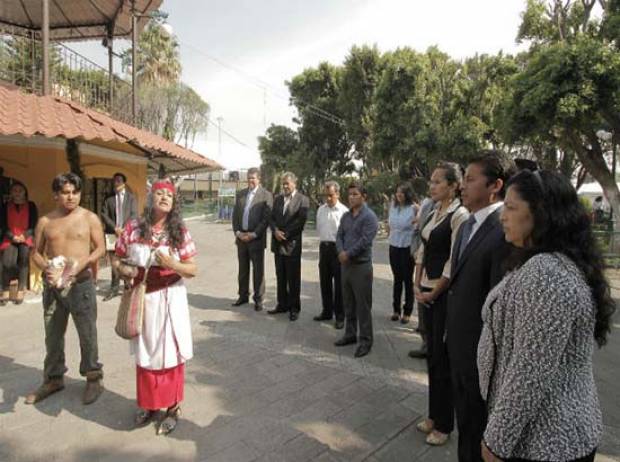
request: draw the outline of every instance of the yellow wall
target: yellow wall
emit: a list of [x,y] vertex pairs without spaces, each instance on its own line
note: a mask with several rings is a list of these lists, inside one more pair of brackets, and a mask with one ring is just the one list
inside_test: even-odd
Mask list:
[[[81,165],[86,176],[92,178],[110,178],[117,172],[121,172],[127,176],[127,185],[132,192],[136,195],[138,202],[138,213],[140,214],[144,206],[146,198],[146,192],[147,168],[146,164],[124,163],[122,161],[114,159],[104,159],[97,157],[81,154]],[[0,162],[1,160],[1,150],[0,152]]]
[[[35,146],[25,146],[3,145],[0,138],[0,164],[5,170],[5,176],[14,178],[24,183],[28,189],[30,199],[36,203],[41,215],[50,212],[54,207],[51,185],[53,178],[59,174],[70,170],[64,149]],[[137,196],[140,212],[142,209],[146,196],[146,190],[147,168],[146,164],[126,163],[116,159],[105,159],[101,157],[82,154],[81,159],[82,168],[87,177],[111,178],[114,173],[121,172],[127,176],[127,185]]]
[[[4,176],[13,178],[25,184],[28,190],[29,198],[37,205],[40,216],[49,213],[55,206],[51,189],[51,184],[54,177],[59,174],[70,170],[64,148],[49,146],[27,145],[28,138],[24,138],[24,145],[3,145],[0,136],[0,164],[4,169]],[[146,197],[147,164],[141,164],[86,154],[81,154],[81,164],[86,177],[111,178],[114,173],[121,172],[127,176],[127,183],[129,187],[137,196],[139,213],[141,213]],[[31,288],[37,288],[40,284],[40,275],[33,271],[31,275]],[[133,155],[122,151],[116,152],[129,157]]]

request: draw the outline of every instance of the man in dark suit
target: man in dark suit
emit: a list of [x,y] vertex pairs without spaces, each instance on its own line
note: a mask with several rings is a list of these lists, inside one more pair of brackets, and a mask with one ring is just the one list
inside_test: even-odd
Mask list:
[[266,247],[266,238],[273,202],[272,194],[260,185],[260,171],[256,168],[250,168],[247,173],[248,188],[241,190],[237,195],[233,214],[232,225],[238,252],[239,271],[238,276],[238,292],[239,298],[231,305],[239,306],[249,302],[249,279],[251,262],[253,270],[253,283],[255,310],[260,312],[263,308],[263,298],[265,290],[264,269],[264,251]]
[[309,202],[308,198],[296,190],[297,177],[292,172],[286,172],[282,177],[282,194],[275,198],[271,218],[272,241],[271,249],[274,254],[277,280],[277,304],[275,309],[268,311],[269,315],[288,312],[290,321],[297,321],[300,310],[301,266],[302,234],[306,220],[309,207]]
[[[106,249],[110,258],[114,251],[114,245],[116,240],[122,233],[127,222],[138,217],[137,204],[135,196],[130,192],[126,186],[126,176],[122,173],[115,173],[113,176],[113,181],[115,193],[104,200],[101,216],[104,226],[104,231],[106,235]],[[107,301],[115,297],[119,292],[119,285],[120,279],[118,274],[112,268],[112,280],[110,290],[103,300]]]
[[482,328],[481,309],[489,291],[497,284],[503,275],[502,264],[510,249],[504,238],[504,233],[499,218],[507,180],[516,170],[514,162],[497,151],[486,151],[468,164],[461,189],[462,204],[470,211],[470,218],[460,227],[453,249],[451,278],[448,290],[446,339],[450,363],[459,436],[458,447],[459,462],[481,461],[481,443],[487,419],[486,406],[480,394],[477,365],[477,347]]

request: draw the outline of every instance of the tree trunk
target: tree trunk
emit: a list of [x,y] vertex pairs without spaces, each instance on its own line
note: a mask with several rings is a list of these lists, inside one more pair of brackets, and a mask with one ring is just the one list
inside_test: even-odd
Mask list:
[[620,190],[619,190],[612,173],[607,166],[604,160],[602,152],[596,154],[597,148],[600,152],[600,146],[597,142],[592,149],[588,149],[582,146],[577,152],[581,162],[586,169],[602,187],[605,196],[609,203],[612,210],[614,221],[614,231],[620,231]]

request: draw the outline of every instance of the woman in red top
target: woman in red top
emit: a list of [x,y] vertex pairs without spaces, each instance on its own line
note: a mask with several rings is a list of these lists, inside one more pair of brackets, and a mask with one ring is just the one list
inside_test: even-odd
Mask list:
[[9,199],[0,217],[0,227],[2,231],[2,240],[0,244],[0,251],[2,251],[2,267],[1,273],[2,293],[0,300],[0,305],[5,305],[9,298],[9,286],[12,272],[16,271],[18,276],[18,291],[14,304],[22,304],[29,272],[29,258],[33,242],[34,231],[38,218],[38,213],[36,205],[28,199],[28,194],[25,185],[19,182],[12,182]]

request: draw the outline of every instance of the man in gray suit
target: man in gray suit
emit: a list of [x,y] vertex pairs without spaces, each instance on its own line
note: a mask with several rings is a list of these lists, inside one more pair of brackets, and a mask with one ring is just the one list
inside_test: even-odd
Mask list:
[[[104,200],[101,216],[104,226],[104,231],[106,235],[106,249],[111,258],[116,240],[122,233],[126,223],[132,219],[138,219],[137,203],[135,196],[130,192],[126,186],[126,176],[121,172],[113,174],[114,193]],[[115,297],[119,292],[119,285],[120,279],[118,274],[112,268],[112,280],[110,290],[103,300],[107,301]]]
[[232,223],[238,252],[239,274],[238,272],[239,298],[231,305],[239,306],[249,302],[249,279],[251,262],[253,270],[253,283],[255,310],[260,312],[263,308],[263,298],[265,290],[264,273],[264,253],[266,246],[266,232],[269,222],[273,201],[272,194],[260,185],[260,173],[258,168],[250,168],[247,173],[248,188],[242,190],[237,194]]

